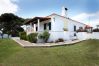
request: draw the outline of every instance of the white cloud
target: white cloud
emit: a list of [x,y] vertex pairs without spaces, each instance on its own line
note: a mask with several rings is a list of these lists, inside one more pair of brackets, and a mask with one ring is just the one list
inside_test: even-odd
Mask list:
[[71,18],[78,21],[79,21],[83,23],[88,24],[94,27],[99,24],[99,11],[95,13],[82,13],[77,15],[73,17]]
[[99,25],[99,18],[97,19],[95,19],[91,21],[90,22],[93,27],[96,27],[96,25]]
[[10,0],[13,2],[19,2],[19,0]]
[[18,5],[14,2],[17,2],[17,0],[0,0],[0,15],[4,13],[16,13],[18,10]]

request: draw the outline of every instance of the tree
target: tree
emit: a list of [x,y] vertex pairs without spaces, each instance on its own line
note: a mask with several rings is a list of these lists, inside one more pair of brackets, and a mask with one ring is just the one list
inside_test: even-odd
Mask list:
[[3,33],[7,33],[9,36],[11,33],[11,36],[14,31],[15,34],[19,33],[20,30],[16,29],[18,28],[22,29],[20,26],[23,24],[24,20],[24,19],[15,15],[11,13],[5,13],[1,15],[0,18],[0,26],[1,24],[0,29],[3,28]]
[[97,29],[99,29],[99,25],[95,25],[97,26]]

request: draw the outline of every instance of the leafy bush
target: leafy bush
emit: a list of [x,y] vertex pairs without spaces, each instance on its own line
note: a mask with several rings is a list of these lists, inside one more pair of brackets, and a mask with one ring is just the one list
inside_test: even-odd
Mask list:
[[57,42],[55,43],[60,42],[64,42],[64,39],[62,38],[60,38],[54,42]]
[[68,29],[67,28],[63,28],[64,31],[68,31]]
[[97,28],[92,30],[94,31],[92,32],[99,32],[99,29]]
[[24,29],[21,27],[17,26],[17,28],[16,26],[14,31],[13,29],[13,36],[16,36],[14,37],[19,36],[20,31],[21,32],[24,32]]
[[26,32],[19,32],[20,39],[25,40],[27,40],[27,37]]
[[50,36],[50,33],[47,31],[45,31],[37,37],[39,37],[39,39],[43,39],[45,43],[46,42],[47,42]]
[[37,35],[39,34],[35,33],[32,33],[28,35],[27,38],[29,42],[36,43],[37,41]]

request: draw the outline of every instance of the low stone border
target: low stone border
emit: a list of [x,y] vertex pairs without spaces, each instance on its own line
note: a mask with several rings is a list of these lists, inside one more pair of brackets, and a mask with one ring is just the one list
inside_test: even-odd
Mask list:
[[53,47],[57,46],[70,45],[81,42],[81,41],[85,41],[83,40],[81,40],[69,41],[56,43],[31,43],[27,41],[23,40],[21,40],[17,37],[13,37],[15,38],[11,38],[20,45],[25,48],[30,47]]

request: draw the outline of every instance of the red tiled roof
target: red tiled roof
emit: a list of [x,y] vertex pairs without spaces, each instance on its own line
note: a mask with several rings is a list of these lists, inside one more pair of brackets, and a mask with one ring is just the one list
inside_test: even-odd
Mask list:
[[93,28],[91,26],[87,25],[85,27],[86,29]]
[[26,24],[30,23],[31,22],[35,23],[36,21],[37,23],[37,19],[40,19],[40,22],[45,20],[52,19],[48,17],[35,17],[25,23]]

